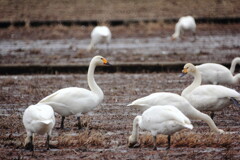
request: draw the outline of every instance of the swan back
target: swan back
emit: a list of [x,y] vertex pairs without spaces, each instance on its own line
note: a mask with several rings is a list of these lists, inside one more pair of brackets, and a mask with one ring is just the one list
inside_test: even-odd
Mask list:
[[55,119],[54,112],[51,106],[44,104],[38,104],[34,105],[30,105],[25,111],[23,115],[23,123],[27,131],[34,133],[43,134],[50,132],[52,132],[51,131],[55,124]]
[[174,93],[164,92],[156,92],[158,93],[153,93],[149,95],[138,99],[129,104],[128,106],[131,106],[139,108],[143,111],[153,106],[158,105],[170,105],[174,106],[180,110],[183,113],[188,116],[189,115],[194,114],[194,111],[192,110],[195,110],[193,106],[183,97],[179,95]]
[[109,44],[111,40],[112,35],[111,34],[110,30],[109,29],[107,26],[96,26],[91,33],[91,42],[88,48],[88,52],[89,51],[96,45],[100,43],[105,43]]
[[[142,117],[142,119],[139,123],[140,128],[148,130],[155,133],[155,134],[159,133],[168,135],[173,133],[177,130],[184,128],[192,129],[193,127],[189,119],[180,111],[175,107],[170,105],[159,105],[157,106],[153,106],[143,112]],[[169,126],[168,127],[169,124],[173,124]]]
[[222,65],[214,63],[205,63],[197,66],[196,67],[199,71],[201,74],[203,84],[204,83],[220,84],[229,83],[233,84],[233,78],[232,74],[229,69]]

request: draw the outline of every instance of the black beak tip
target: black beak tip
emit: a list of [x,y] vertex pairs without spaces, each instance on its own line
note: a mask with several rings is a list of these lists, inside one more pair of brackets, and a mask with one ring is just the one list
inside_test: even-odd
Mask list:
[[181,73],[179,76],[180,78],[185,76],[187,74],[185,73]]
[[106,63],[104,64],[110,66],[112,65],[108,62]]

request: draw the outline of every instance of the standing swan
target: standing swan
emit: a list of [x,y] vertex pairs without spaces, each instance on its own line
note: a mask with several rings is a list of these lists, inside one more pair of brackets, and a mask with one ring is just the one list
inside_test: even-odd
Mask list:
[[186,17],[181,17],[177,23],[176,22],[175,28],[175,32],[172,36],[172,40],[174,40],[178,38],[182,35],[184,31],[190,31],[192,32],[194,36],[194,41],[196,38],[195,32],[196,30],[196,24],[194,18],[191,16],[184,16]]
[[193,76],[194,80],[191,85],[186,88],[183,90],[181,95],[187,99],[195,108],[201,111],[212,111],[211,115],[212,119],[214,115],[214,111],[216,111],[220,110],[225,107],[230,105],[232,102],[236,105],[239,105],[237,101],[240,101],[240,94],[236,91],[232,89],[219,85],[201,85],[201,75],[197,68],[192,64],[191,63],[186,63],[182,72],[185,74],[189,74]]
[[200,72],[202,76],[202,82],[205,83],[220,84],[236,84],[240,82],[240,74],[235,74],[237,75],[233,76],[235,70],[236,64],[240,64],[240,57],[237,57],[232,60],[232,61],[230,70],[224,66],[219,64],[213,63],[206,63],[196,66],[196,67]]
[[223,133],[224,131],[220,129],[219,130],[213,121],[208,115],[201,112],[196,109],[183,97],[179,95],[174,93],[164,92],[156,92],[158,93],[153,93],[145,97],[140,98],[134,101],[127,106],[131,106],[139,108],[143,111],[155,105],[170,105],[174,106],[178,109],[186,116],[190,119],[198,120],[202,120],[206,122],[208,124],[212,131],[219,133]]
[[73,87],[65,88],[61,89],[50,95],[42,99],[39,103],[44,103],[49,105],[53,107],[54,111],[61,115],[62,116],[61,127],[59,128],[63,129],[64,127],[64,122],[65,116],[74,115],[78,116],[77,117],[78,123],[78,128],[81,129],[80,116],[80,115],[88,112],[92,110],[101,103],[104,97],[104,95],[101,89],[96,83],[94,77],[94,73],[96,66],[101,65],[109,65],[108,61],[103,57],[101,56],[97,56],[93,57],[90,63],[88,71],[87,79],[90,90],[89,90],[83,88]]
[[33,137],[34,137],[33,134],[35,133],[40,134],[42,135],[47,133],[47,138],[46,145],[48,150],[49,148],[49,144],[50,136],[52,132],[52,130],[55,124],[55,119],[54,112],[51,106],[44,104],[38,104],[34,105],[30,105],[25,111],[23,115],[23,123],[27,133],[27,136],[25,140],[25,148],[30,150],[32,151],[34,150]]
[[106,43],[107,45],[107,49],[108,51],[108,46],[111,40],[111,33],[108,27],[106,26],[96,26],[91,33],[91,41],[89,45],[87,51],[88,49],[88,52],[92,50],[97,44],[102,43]]
[[129,137],[128,142],[128,146],[130,147],[134,146],[137,142],[138,136],[138,127],[142,128],[141,129],[150,131],[153,137],[154,143],[154,150],[156,150],[157,149],[156,144],[156,138],[157,134],[161,134],[168,135],[168,145],[167,149],[171,148],[170,147],[170,136],[176,132],[185,128],[190,129],[194,128],[193,127],[189,119],[181,112],[175,107],[170,105],[167,105],[163,106],[153,106],[145,111],[143,112],[142,116],[136,116],[133,122],[133,126],[132,135]]

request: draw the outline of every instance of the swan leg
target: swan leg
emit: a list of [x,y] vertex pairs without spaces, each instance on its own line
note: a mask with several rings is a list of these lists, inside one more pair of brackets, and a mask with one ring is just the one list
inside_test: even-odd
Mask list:
[[168,148],[167,146],[166,150],[170,149],[171,143],[171,137],[172,136],[168,135]]
[[61,124],[60,129],[64,129],[64,124],[65,116],[62,116]]
[[81,120],[80,122],[80,117],[77,117],[78,123],[78,128],[79,130],[82,129]]
[[47,150],[51,149],[50,148],[49,142],[50,140],[50,136],[51,135],[47,134],[47,138],[45,146],[47,147]]
[[211,119],[213,119],[215,115],[214,112],[213,113],[212,111],[210,115]]
[[229,99],[231,99],[234,105],[240,107],[240,106],[239,102],[234,98],[232,97]]
[[156,143],[156,136],[153,136],[154,146],[153,150],[157,150]]
[[29,142],[26,143],[25,148],[27,150],[34,151],[33,138],[32,133],[28,138],[27,136],[27,140],[29,137]]

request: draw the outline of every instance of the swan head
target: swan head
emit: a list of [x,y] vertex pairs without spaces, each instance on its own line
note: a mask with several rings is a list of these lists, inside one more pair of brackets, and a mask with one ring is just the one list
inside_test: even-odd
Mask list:
[[193,64],[189,63],[188,63],[186,64],[185,64],[183,69],[182,72],[184,75],[187,74],[194,74],[196,72],[196,68]]
[[107,59],[101,56],[97,56],[93,57],[92,61],[94,61],[96,65],[110,65],[110,64],[107,60]]
[[128,147],[130,148],[134,147],[135,144],[137,144],[136,138],[132,135],[130,137],[129,135],[128,142]]

